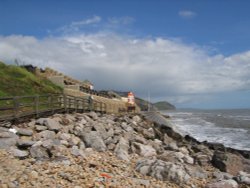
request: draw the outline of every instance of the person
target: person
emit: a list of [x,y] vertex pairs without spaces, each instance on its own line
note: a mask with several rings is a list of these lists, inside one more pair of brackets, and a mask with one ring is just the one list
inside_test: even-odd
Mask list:
[[92,111],[93,111],[93,99],[94,99],[92,95],[89,95],[88,101],[89,103],[89,110]]

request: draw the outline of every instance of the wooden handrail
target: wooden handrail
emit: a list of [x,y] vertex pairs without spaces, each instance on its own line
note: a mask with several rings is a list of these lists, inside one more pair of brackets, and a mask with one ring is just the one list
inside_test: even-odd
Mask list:
[[45,112],[53,114],[59,110],[63,112],[69,112],[73,111],[77,112],[82,111],[82,112],[91,110],[104,113],[107,113],[107,106],[105,103],[98,101],[93,101],[93,105],[94,106],[90,107],[90,102],[87,98],[77,97],[72,96],[63,94],[53,94],[49,95],[44,95],[24,96],[6,97],[0,98],[0,120],[4,120],[7,116],[10,119],[18,119],[18,118],[30,115],[34,115],[38,117]]

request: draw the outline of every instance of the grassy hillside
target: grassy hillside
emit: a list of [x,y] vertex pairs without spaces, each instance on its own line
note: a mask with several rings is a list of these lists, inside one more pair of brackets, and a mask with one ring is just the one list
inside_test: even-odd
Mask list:
[[43,78],[40,78],[29,72],[25,69],[18,66],[12,65],[7,65],[1,62],[0,63],[0,97],[9,96],[33,95],[37,94],[62,93],[62,88],[59,87],[54,84],[48,80]]
[[153,106],[155,107],[159,110],[174,110],[175,108],[175,106],[165,101],[161,101],[161,102],[154,103]]

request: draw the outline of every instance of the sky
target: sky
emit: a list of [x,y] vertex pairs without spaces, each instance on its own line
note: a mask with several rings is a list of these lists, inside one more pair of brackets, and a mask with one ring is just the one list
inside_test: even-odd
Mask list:
[[206,108],[210,109],[227,108],[250,108],[250,0],[191,0],[187,1],[181,0],[86,0],[42,0],[0,0],[0,60],[11,65],[17,60],[21,64],[32,64],[41,68],[50,67],[80,80],[88,79],[94,83],[95,89],[100,90],[105,89],[123,91],[133,91],[135,95],[146,99],[150,96],[152,102],[166,100],[180,108]]

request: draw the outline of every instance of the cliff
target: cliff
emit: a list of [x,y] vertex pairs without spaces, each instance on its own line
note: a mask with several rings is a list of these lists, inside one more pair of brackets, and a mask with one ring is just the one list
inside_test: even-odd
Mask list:
[[176,107],[168,102],[166,101],[159,101],[161,102],[154,103],[153,106],[157,108],[159,110],[172,110],[176,109]]
[[38,94],[58,93],[62,93],[62,88],[59,87],[54,84],[50,81],[44,78],[39,77],[26,70],[27,69],[18,66],[12,65],[7,65],[1,62],[0,63],[0,97],[9,96],[31,95]]

